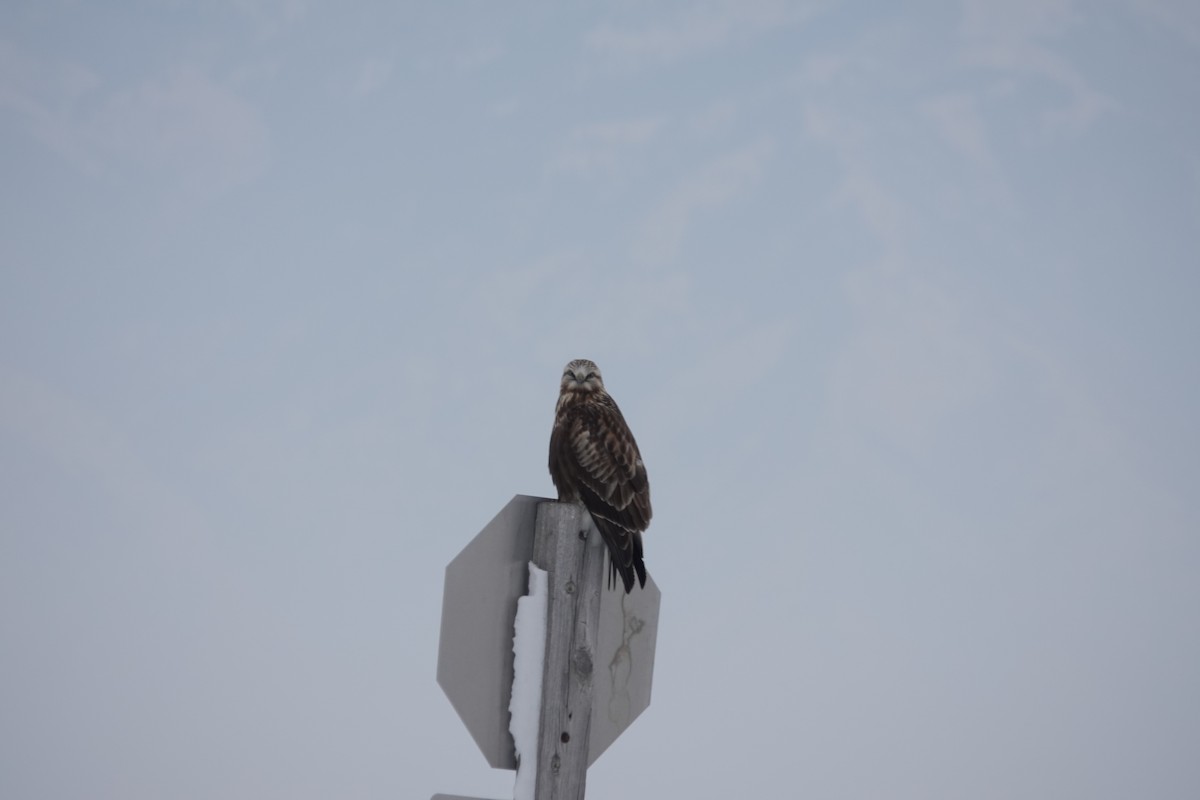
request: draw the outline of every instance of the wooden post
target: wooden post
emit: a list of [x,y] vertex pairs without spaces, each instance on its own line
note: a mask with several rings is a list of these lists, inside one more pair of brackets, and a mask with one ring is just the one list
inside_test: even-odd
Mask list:
[[538,768],[535,787],[535,800],[584,800],[587,770],[594,667],[600,609],[605,548],[587,543],[591,520],[580,506],[546,501],[537,507],[533,563],[548,572],[547,627],[538,746]]

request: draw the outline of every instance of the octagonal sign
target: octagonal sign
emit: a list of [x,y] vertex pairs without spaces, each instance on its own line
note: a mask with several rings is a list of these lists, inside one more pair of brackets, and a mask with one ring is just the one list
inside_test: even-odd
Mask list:
[[[538,504],[554,501],[517,494],[446,567],[438,663],[438,682],[492,767],[516,769],[516,760],[509,725],[509,701],[513,677],[512,641],[517,599],[526,593]],[[645,587],[630,594],[607,588],[602,592],[588,753],[590,766],[649,704],[661,593],[649,575]]]

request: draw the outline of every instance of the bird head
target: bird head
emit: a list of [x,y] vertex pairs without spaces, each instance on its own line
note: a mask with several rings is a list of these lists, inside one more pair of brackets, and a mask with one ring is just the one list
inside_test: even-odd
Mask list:
[[604,387],[600,370],[594,362],[584,359],[577,359],[570,362],[565,368],[561,380],[560,391],[564,393],[569,392],[586,392],[603,391]]

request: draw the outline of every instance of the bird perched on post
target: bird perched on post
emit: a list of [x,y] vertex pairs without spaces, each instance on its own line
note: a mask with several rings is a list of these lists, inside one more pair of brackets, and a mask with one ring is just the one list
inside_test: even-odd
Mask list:
[[580,504],[588,511],[610,554],[610,587],[619,573],[627,593],[631,592],[635,578],[644,588],[646,577],[641,533],[648,527],[652,514],[647,473],[634,437],[615,402],[605,389],[599,368],[591,360],[577,359],[567,365],[562,375],[549,451],[549,471],[558,492],[559,501]]

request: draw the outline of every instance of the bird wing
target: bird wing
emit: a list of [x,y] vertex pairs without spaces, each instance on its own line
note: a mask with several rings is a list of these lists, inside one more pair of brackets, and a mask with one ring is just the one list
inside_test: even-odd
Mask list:
[[646,578],[641,533],[648,525],[652,515],[647,475],[635,440],[615,402],[605,394],[595,394],[579,401],[560,405],[550,442],[549,469],[561,501],[580,501],[587,508],[610,553],[610,586],[619,574],[627,592],[631,590],[635,579],[644,586]]
[[647,475],[635,439],[616,404],[608,397],[597,397],[594,401],[578,404],[569,424],[568,434],[576,468],[575,477],[581,498],[590,511],[632,531],[643,531],[648,525],[652,516]]

